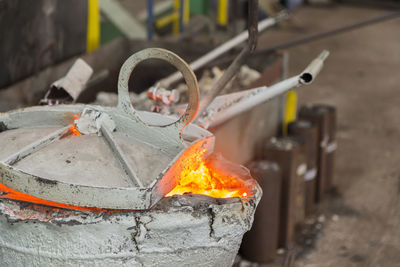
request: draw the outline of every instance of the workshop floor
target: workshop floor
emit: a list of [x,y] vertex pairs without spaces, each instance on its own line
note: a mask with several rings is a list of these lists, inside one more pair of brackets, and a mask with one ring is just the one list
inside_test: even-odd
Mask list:
[[[312,249],[296,261],[296,266],[400,266],[400,87],[400,18],[289,49],[290,55],[290,74],[298,74],[322,49],[328,49],[331,53],[322,72],[312,86],[300,88],[300,103],[328,103],[336,106],[338,110],[338,148],[336,156],[335,181],[337,188],[336,193],[329,195],[320,208],[320,212],[325,218],[324,228]],[[266,47],[310,33],[315,33],[382,15],[390,11],[341,6],[326,8],[306,7],[297,11],[292,17],[291,22],[292,28],[283,28],[265,33],[260,39],[259,48]]]

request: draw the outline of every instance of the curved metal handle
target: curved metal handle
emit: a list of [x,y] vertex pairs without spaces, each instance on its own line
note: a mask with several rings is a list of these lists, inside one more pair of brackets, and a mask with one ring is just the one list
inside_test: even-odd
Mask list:
[[[189,102],[185,112],[177,121],[166,125],[162,125],[161,127],[172,125],[175,125],[179,127],[181,133],[184,127],[188,125],[195,117],[199,107],[200,95],[197,80],[195,75],[188,64],[181,58],[173,52],[159,48],[149,48],[140,51],[134,54],[127,59],[121,68],[119,75],[118,86],[118,108],[127,114],[132,116],[137,120],[143,122],[132,105],[129,96],[128,83],[132,72],[137,65],[141,62],[148,59],[159,59],[167,61],[178,69],[182,74],[188,87],[189,98]],[[151,126],[161,126],[159,125],[148,125]]]

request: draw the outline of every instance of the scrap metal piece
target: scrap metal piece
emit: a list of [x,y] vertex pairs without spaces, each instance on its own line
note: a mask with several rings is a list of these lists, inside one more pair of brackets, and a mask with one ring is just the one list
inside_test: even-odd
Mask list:
[[74,103],[82,92],[93,73],[93,69],[82,59],[78,58],[69,70],[67,74],[62,78],[58,80],[53,83],[43,99],[40,102],[40,104],[45,105],[50,105],[70,103]]
[[161,104],[168,105],[175,104],[179,101],[180,97],[180,93],[179,91],[175,89],[170,91],[159,87],[159,83],[155,86],[150,88],[147,92],[149,99],[154,100],[152,101],[163,103]]
[[75,120],[74,123],[76,125],[76,129],[81,133],[86,135],[95,134],[101,135],[101,130],[103,126],[106,126],[110,131],[114,131],[116,127],[115,123],[108,114],[99,111],[91,108],[85,108],[78,119]]

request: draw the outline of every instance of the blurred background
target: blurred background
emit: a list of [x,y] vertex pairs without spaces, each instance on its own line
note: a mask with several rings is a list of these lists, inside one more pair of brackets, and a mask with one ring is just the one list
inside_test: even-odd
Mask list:
[[[326,174],[330,179],[322,194],[315,202],[312,210],[300,216],[294,227],[296,233],[290,241],[271,244],[272,254],[260,243],[244,243],[235,264],[239,266],[340,266],[400,266],[400,260],[400,112],[400,1],[390,0],[260,0],[256,16],[258,21],[277,17],[288,11],[287,18],[276,21],[273,26],[259,33],[257,47],[248,57],[233,80],[221,94],[235,92],[260,86],[269,86],[299,73],[323,50],[329,50],[330,54],[321,73],[312,84],[282,95],[226,123],[210,128],[217,137],[217,147],[229,160],[246,165],[261,157],[257,147],[264,147],[269,138],[290,135],[289,124],[307,117],[305,109],[311,105],[324,105],[335,110],[330,137],[336,151]],[[246,31],[249,24],[249,3],[244,0],[87,0],[38,0],[34,1],[14,0],[0,0],[0,31],[2,35],[0,47],[0,112],[39,104],[62,103],[66,96],[55,96],[49,93],[55,82],[65,76],[77,58],[83,59],[94,71],[75,99],[68,99],[68,103],[76,102],[115,105],[118,73],[123,62],[133,53],[148,47],[163,47],[176,53],[190,63]],[[172,115],[187,100],[184,84],[175,83],[170,88],[181,94],[175,99],[166,101],[146,96],[149,89],[158,81],[174,72],[174,68],[157,60],[151,60],[140,65],[130,79],[131,97],[135,107]],[[246,40],[242,40],[195,70],[202,95],[206,95],[246,44]],[[265,257],[251,254],[245,246],[256,246]],[[282,221],[269,232],[277,233]]]

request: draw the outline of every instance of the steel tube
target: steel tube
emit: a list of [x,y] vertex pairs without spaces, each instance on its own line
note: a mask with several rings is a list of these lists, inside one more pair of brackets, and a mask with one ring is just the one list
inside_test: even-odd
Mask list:
[[277,162],[282,172],[281,199],[281,203],[279,235],[279,242],[278,240],[279,247],[287,248],[293,246],[296,220],[296,200],[298,193],[298,166],[300,158],[301,148],[298,142],[292,138],[285,137],[281,138],[271,138],[263,147],[263,152],[262,159],[265,160]]
[[328,123],[328,140],[327,145],[325,149],[326,157],[326,179],[324,191],[328,191],[332,188],[333,182],[334,157],[337,146],[336,139],[336,130],[337,118],[336,120],[337,115],[336,108],[332,106],[323,104],[317,104],[313,107],[320,110],[324,110],[328,113],[327,117]]
[[278,247],[278,233],[279,225],[280,203],[281,194],[280,190],[282,181],[280,168],[275,162],[265,161],[256,161],[249,164],[248,167],[252,175],[260,185],[263,191],[263,195],[257,208],[251,230],[244,235],[240,250],[240,254],[249,261],[261,263],[267,263],[273,261],[276,256],[276,251]]
[[323,198],[325,190],[326,178],[326,169],[327,165],[326,158],[326,148],[328,143],[329,137],[328,130],[329,132],[328,115],[327,110],[323,109],[317,109],[312,106],[302,106],[299,111],[299,118],[303,120],[307,120],[312,122],[316,124],[318,129],[318,145],[317,143],[318,151],[318,157],[317,164],[318,164],[316,181],[317,183],[316,198],[316,202],[320,202]]
[[313,123],[309,121],[303,120],[298,120],[293,122],[288,125],[288,131],[291,136],[297,136],[303,139],[305,143],[305,152],[306,156],[307,170],[305,176],[305,216],[308,216],[314,213],[315,209],[316,178],[317,170],[318,139],[318,131],[317,126]]
[[290,136],[286,137],[296,142],[299,148],[299,155],[298,155],[295,167],[296,169],[296,178],[295,180],[296,184],[295,207],[295,215],[294,219],[296,230],[301,228],[304,222],[305,218],[305,190],[306,192],[305,176],[307,172],[307,164],[306,145],[304,139],[297,137]]

